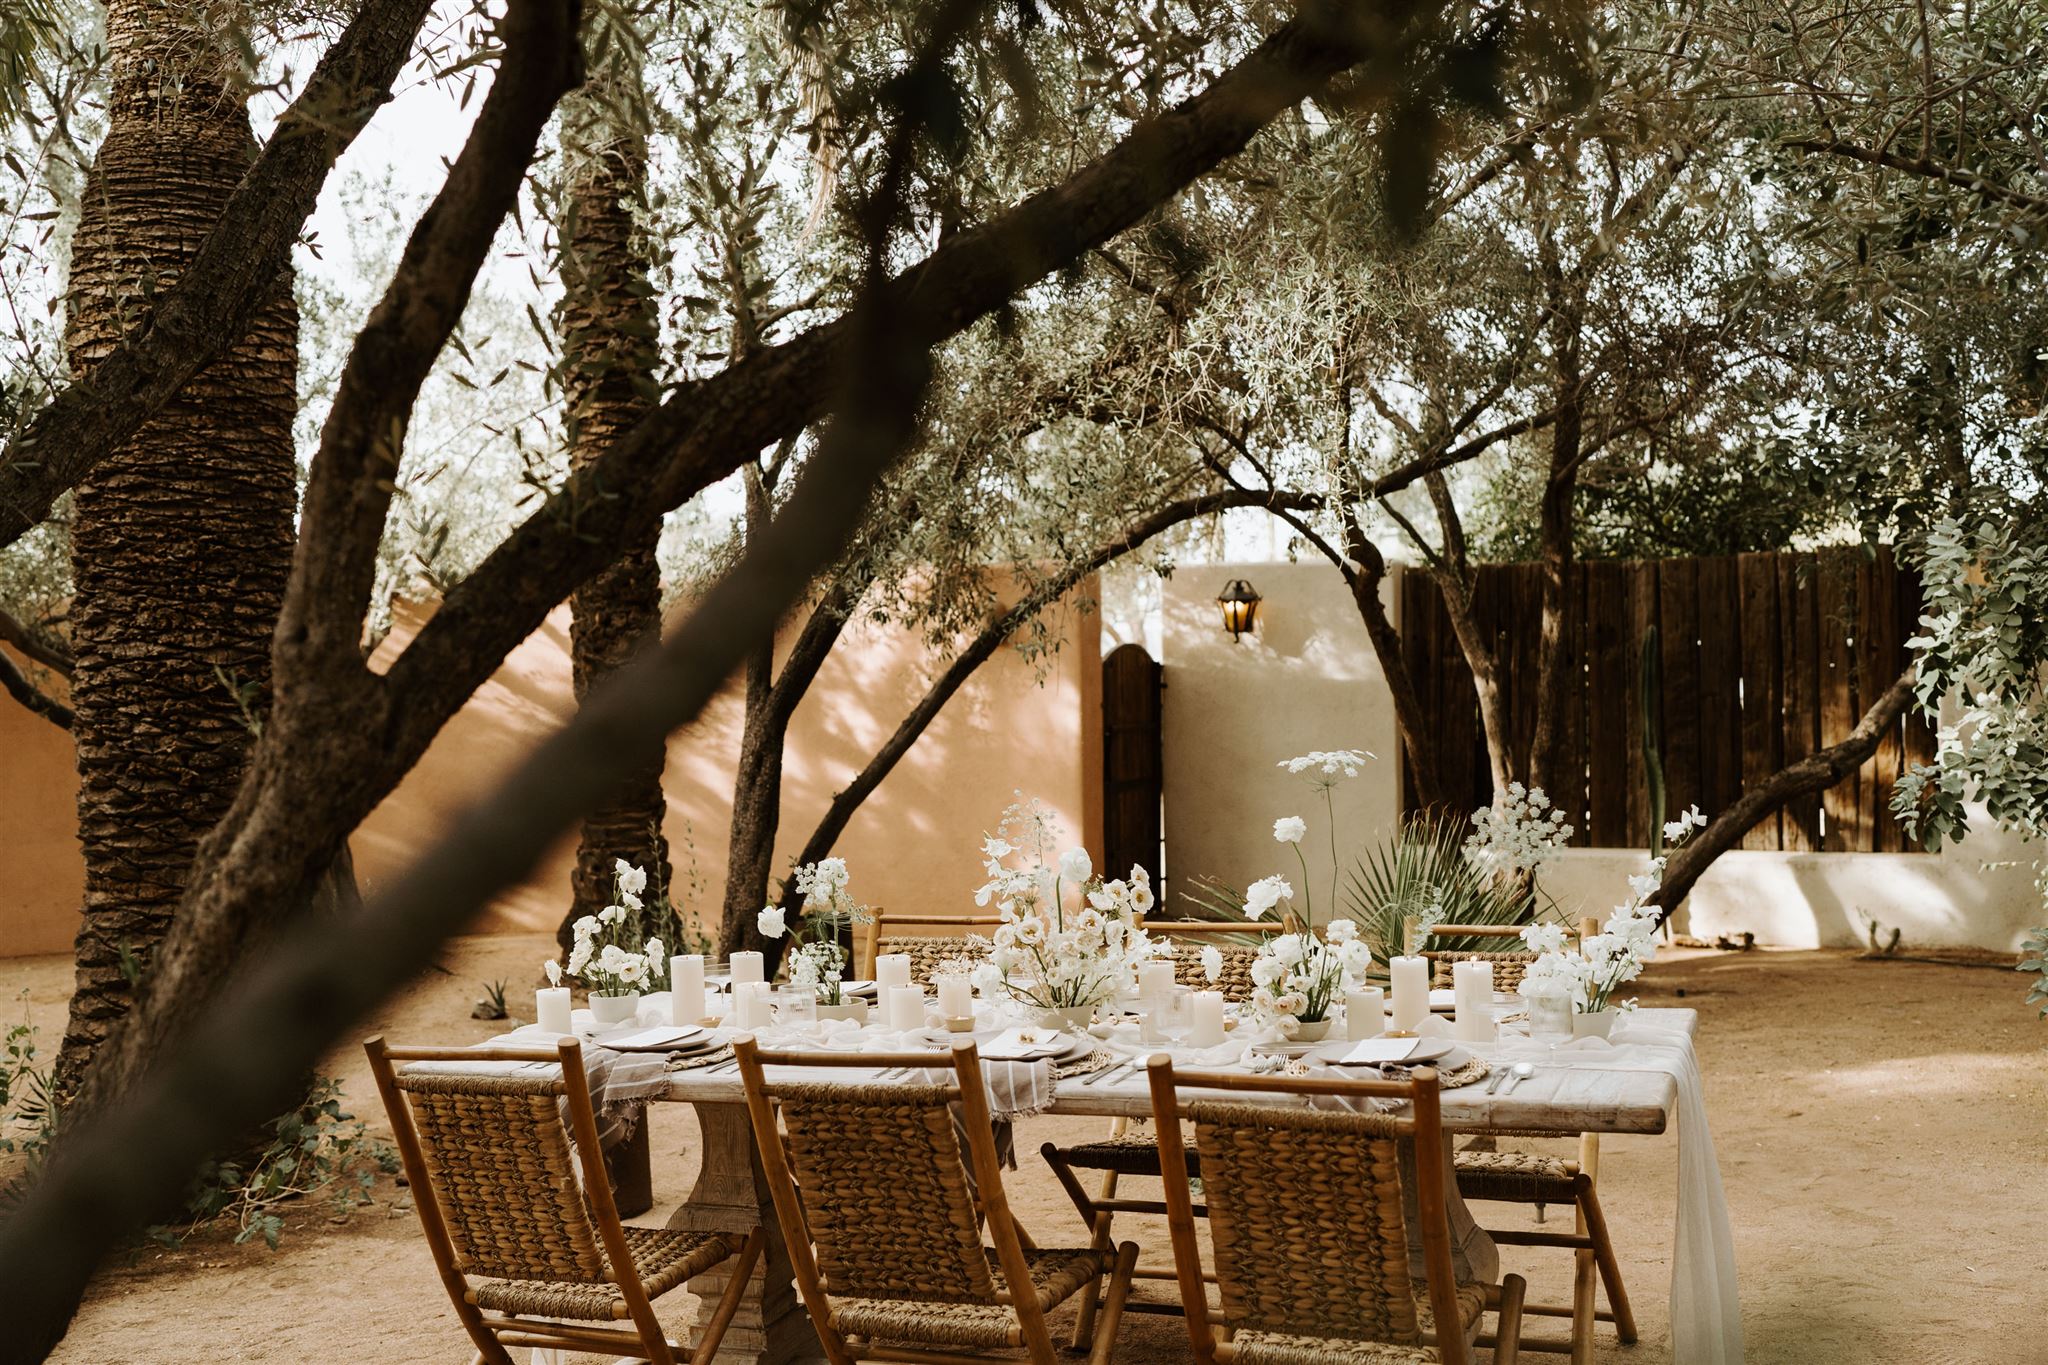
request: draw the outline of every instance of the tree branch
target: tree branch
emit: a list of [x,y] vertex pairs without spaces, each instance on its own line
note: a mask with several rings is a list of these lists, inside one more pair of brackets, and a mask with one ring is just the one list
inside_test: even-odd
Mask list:
[[277,632],[277,671],[281,690],[296,680],[360,667],[362,623],[376,571],[376,555],[401,460],[405,432],[421,385],[461,317],[500,223],[512,208],[544,127],[559,99],[580,81],[582,63],[575,0],[512,0],[500,25],[505,53],[480,113],[442,188],[416,225],[389,285],[352,346],[312,465],[292,573]]
[[75,661],[69,651],[52,646],[32,631],[10,612],[0,609],[0,642],[13,648],[31,662],[38,664],[67,679],[71,676]]
[[71,708],[40,690],[4,651],[0,651],[0,687],[28,710],[67,730],[73,727],[75,716]]
[[1858,769],[1873,753],[1913,699],[1916,667],[1910,663],[1884,694],[1869,708],[1849,735],[1835,745],[1806,756],[1746,790],[1737,801],[1714,815],[1703,831],[1677,849],[1667,862],[1662,884],[1646,903],[1659,907],[1659,922],[1667,918],[1718,856],[1737,845],[1746,832],[1793,800],[1831,787]]
[[386,99],[430,7],[430,0],[366,0],[339,39],[326,53],[233,194],[219,219],[184,272],[159,298],[155,307],[117,347],[48,403],[12,444],[0,466],[0,549],[46,519],[55,500],[141,427],[150,415],[242,334],[312,211],[331,167]]
[[2031,215],[2048,215],[2048,199],[1998,184],[1973,172],[1956,169],[1924,157],[1909,157],[1891,152],[1875,150],[1842,140],[1794,139],[1779,144],[1789,149],[1835,156],[1923,177],[1980,194],[2025,210]]

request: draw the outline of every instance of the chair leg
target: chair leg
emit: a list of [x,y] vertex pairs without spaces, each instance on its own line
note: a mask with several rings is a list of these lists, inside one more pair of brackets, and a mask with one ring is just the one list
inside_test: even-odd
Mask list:
[[1518,1365],[1523,1308],[1527,1284],[1520,1275],[1510,1274],[1503,1277],[1497,1310],[1494,1352],[1494,1365]]
[[1589,1183],[1580,1196],[1581,1211],[1589,1236],[1594,1244],[1594,1256],[1610,1309],[1613,1313],[1618,1339],[1623,1344],[1634,1345],[1638,1339],[1638,1333],[1614,1248],[1595,1189]]
[[[1119,1246],[1106,1297],[1093,1336],[1093,1345],[1089,1357],[1089,1365],[1109,1365],[1114,1350],[1116,1334],[1125,1308],[1138,1255],[1138,1245],[1127,1240]],[[1092,1291],[1089,1296],[1091,1303],[1094,1297]]]
[[763,1249],[765,1238],[765,1231],[757,1225],[748,1235],[739,1249],[726,1286],[709,1320],[705,1323],[691,1357],[691,1365],[708,1365],[718,1351],[727,1330],[747,1292],[752,1273]]
[[[1097,1294],[1092,1290],[1084,1299],[1077,1317],[1071,1344],[1075,1351],[1085,1350],[1092,1339],[1097,1307]],[[1106,1252],[1111,1246],[1113,1212],[1102,1211],[1092,1214],[1090,1249]],[[1118,1187],[1118,1173],[1112,1170],[1104,1172],[1097,1200],[1106,1201],[1114,1198]],[[1109,1136],[1118,1137],[1128,1130],[1128,1120],[1119,1117],[1112,1120]]]

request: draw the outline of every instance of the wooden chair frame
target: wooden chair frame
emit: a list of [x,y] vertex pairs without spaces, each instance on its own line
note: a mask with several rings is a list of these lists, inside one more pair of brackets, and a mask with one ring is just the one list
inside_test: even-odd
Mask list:
[[[1007,1286],[1033,1285],[1023,1239],[1006,1197],[977,1047],[969,1040],[946,1052],[831,1054],[761,1050],[750,1035],[741,1035],[734,1044],[763,1169],[787,1243],[796,1285],[831,1365],[848,1365],[857,1360],[915,1362],[919,1365],[984,1365],[991,1357],[923,1348],[887,1347],[849,1340],[835,1329],[799,1193],[789,1166],[766,1066],[864,1070],[895,1068],[952,1071],[979,1213]],[[1137,1253],[1136,1244],[1126,1243],[1117,1252],[1088,1359],[1090,1365],[1109,1365],[1115,1333],[1125,1307]],[[1050,1331],[1034,1293],[997,1295],[1016,1312],[1024,1348],[1035,1365],[1055,1365],[1057,1357]],[[1084,1305],[1095,1304],[1102,1285],[1100,1276],[1095,1286],[1079,1290]]]
[[[1523,1311],[1529,1315],[1572,1319],[1569,1339],[1531,1338],[1523,1342],[1523,1350],[1571,1355],[1574,1365],[1590,1365],[1597,1322],[1613,1323],[1621,1344],[1634,1344],[1639,1336],[1611,1237],[1598,1198],[1596,1185],[1600,1156],[1600,1134],[1580,1133],[1578,1159],[1571,1164],[1575,1230],[1570,1234],[1539,1233],[1517,1229],[1486,1229],[1497,1244],[1571,1249],[1575,1256],[1572,1301],[1569,1305],[1527,1303]],[[1477,937],[1520,938],[1522,925],[1437,924],[1424,928],[1412,917],[1405,924],[1408,952],[1416,953],[1430,937]],[[1574,927],[1574,938],[1599,933],[1599,921],[1584,918]],[[1610,1306],[1601,1310],[1595,1300],[1596,1279]]]
[[[515,1365],[507,1347],[541,1347],[601,1353],[667,1365],[686,1359],[693,1365],[709,1365],[742,1301],[766,1236],[758,1225],[743,1237],[726,1234],[734,1264],[726,1290],[702,1328],[695,1351],[670,1340],[656,1317],[622,1229],[601,1152],[598,1129],[578,1039],[565,1037],[554,1047],[393,1047],[378,1035],[364,1042],[372,1073],[394,1129],[395,1140],[436,1270],[463,1326],[477,1349],[471,1365]],[[584,1197],[620,1298],[627,1304],[631,1331],[506,1313],[488,1316],[476,1305],[468,1279],[457,1267],[457,1256],[440,1206],[444,1193],[432,1182],[412,1110],[397,1079],[393,1063],[501,1061],[555,1063],[561,1066],[570,1131],[582,1175]]]
[[[1231,1072],[1176,1072],[1169,1055],[1153,1055],[1147,1067],[1175,1263],[1195,1359],[1202,1365],[1229,1365],[1236,1353],[1212,1321],[1204,1285],[1215,1278],[1203,1273],[1181,1123],[1181,1089],[1286,1095],[1403,1099],[1411,1105],[1409,1117],[1396,1123],[1416,1146],[1416,1197],[1428,1297],[1436,1324],[1461,1324],[1450,1238],[1444,1165],[1430,1157],[1442,1148],[1442,1123],[1436,1071],[1427,1067],[1414,1069],[1408,1081],[1357,1080],[1324,1076],[1269,1078]],[[1511,1273],[1487,1290],[1486,1306],[1498,1314],[1494,1342],[1496,1365],[1517,1365],[1525,1281]],[[1472,1365],[1463,1329],[1424,1339],[1436,1348],[1445,1365]]]
[[856,977],[871,980],[875,978],[875,965],[886,924],[890,930],[908,927],[922,931],[935,930],[958,931],[941,933],[922,933],[916,936],[938,939],[963,938],[970,931],[992,931],[1004,922],[1000,916],[949,917],[897,915],[876,907],[868,921],[853,925],[853,957]]

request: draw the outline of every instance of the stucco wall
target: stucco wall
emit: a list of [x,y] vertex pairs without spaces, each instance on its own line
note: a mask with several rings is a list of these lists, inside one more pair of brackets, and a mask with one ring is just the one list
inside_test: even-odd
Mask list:
[[[1363,749],[1376,755],[1362,776],[1335,789],[1338,859],[1347,872],[1359,851],[1390,833],[1398,823],[1398,776],[1391,699],[1348,589],[1329,565],[1306,563],[1179,567],[1164,585],[1162,629],[1165,859],[1170,896],[1176,896],[1193,876],[1212,877],[1237,888],[1276,872],[1303,890],[1294,854],[1271,837],[1275,818],[1301,814],[1311,826],[1303,851],[1312,872],[1316,911],[1322,913],[1329,891],[1330,848],[1323,805],[1302,779],[1280,771],[1279,761],[1314,750]],[[1246,577],[1263,596],[1255,632],[1235,641],[1223,629],[1215,599],[1227,579]]]
[[[1097,617],[1070,609],[1063,614],[1066,642],[1043,675],[1006,650],[983,666],[864,805],[839,843],[857,899],[908,913],[973,914],[972,891],[983,879],[977,847],[1017,788],[1041,797],[1100,858],[1100,655]],[[369,893],[426,846],[449,819],[573,712],[565,608],[520,646],[441,733],[419,765],[365,823],[353,839],[358,875]],[[0,703],[0,832],[0,956],[69,950],[75,930],[82,874],[75,839],[73,753],[67,736],[9,703]],[[778,872],[807,837],[819,813],[924,691],[933,663],[916,639],[860,622],[851,627],[795,716],[788,745]],[[678,867],[678,891],[689,907],[716,910],[722,896],[732,777],[741,720],[740,698],[728,689],[696,724],[672,737],[668,748],[666,828]],[[486,910],[478,930],[553,929],[565,907],[574,842],[566,840],[548,852],[536,877]],[[389,661],[418,628],[421,613],[405,609],[374,661]],[[1093,600],[1093,580],[1078,588],[1074,600]]]
[[70,734],[6,698],[0,698],[0,957],[71,950],[75,935],[83,881],[82,857],[77,843],[75,749]]
[[[1278,759],[1315,748],[1365,747],[1380,755],[1362,779],[1339,788],[1340,856],[1347,869],[1356,850],[1396,827],[1399,795],[1391,701],[1346,588],[1330,567],[1306,562],[1179,569],[1164,589],[1166,863],[1170,877],[1204,872],[1239,888],[1269,873],[1296,874],[1292,858],[1271,840],[1271,820],[1297,812],[1311,819],[1310,868],[1328,867],[1321,822],[1299,788],[1272,766]],[[2032,886],[2032,865],[2041,850],[1999,830],[1978,807],[1972,838],[1934,854],[1844,854],[1735,851],[1717,860],[1689,897],[1678,926],[1703,936],[1750,931],[1763,942],[1799,947],[1863,944],[1871,920],[1901,929],[1905,945],[2015,948],[2028,929],[2048,918]],[[1646,860],[1639,850],[1572,850],[1542,872],[1542,887],[1575,913],[1603,915],[1625,894],[1625,878]],[[1257,638],[1234,644],[1222,630],[1214,596],[1229,577],[1247,577],[1264,596]]]

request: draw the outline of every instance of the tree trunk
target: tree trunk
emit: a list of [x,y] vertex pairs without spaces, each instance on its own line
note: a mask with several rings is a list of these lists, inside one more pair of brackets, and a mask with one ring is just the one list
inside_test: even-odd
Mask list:
[[[644,133],[621,123],[640,104],[636,63],[616,57],[601,75],[563,102],[563,152],[567,163],[561,228],[563,295],[560,311],[571,467],[585,468],[652,410],[658,320],[647,276],[646,247],[634,223],[646,191],[646,147]],[[616,861],[640,866],[665,893],[671,880],[662,780],[666,751],[659,747],[637,758],[615,795],[583,822],[572,883],[572,904],[557,933],[566,953],[574,920],[612,903]],[[572,668],[577,699],[659,635],[661,612],[656,528],[631,539],[616,562],[584,583],[572,596]],[[681,944],[680,927],[673,914],[646,926],[673,947]]]
[[1491,779],[1496,792],[1502,791],[1516,779],[1506,699],[1500,686],[1498,669],[1492,646],[1479,627],[1470,592],[1471,578],[1461,523],[1447,483],[1440,471],[1429,474],[1425,483],[1446,538],[1442,555],[1431,564],[1431,573],[1439,586],[1454,633],[1470,670],[1488,751]]
[[[1527,769],[1529,785],[1550,789],[1562,709],[1578,682],[1565,676],[1568,617],[1565,595],[1573,559],[1573,525],[1583,417],[1579,391],[1580,383],[1575,329],[1569,344],[1561,349],[1557,416],[1553,426],[1551,460],[1539,513],[1542,589],[1537,656],[1537,696]],[[1585,823],[1580,812],[1571,812],[1574,825]]]
[[1378,592],[1387,572],[1384,557],[1352,516],[1348,517],[1346,548],[1355,570],[1347,576],[1350,590],[1392,698],[1397,728],[1420,809],[1428,811],[1444,808],[1447,797],[1441,788],[1435,757],[1428,739],[1425,714],[1401,650],[1401,641]]
[[[74,1091],[108,1030],[125,1014],[179,903],[197,844],[234,800],[255,729],[268,707],[271,640],[292,555],[295,499],[296,312],[289,269],[277,275],[246,333],[196,376],[78,487],[73,535],[73,687],[86,893],[76,951],[77,983],[57,1071],[61,1091]],[[174,281],[212,228],[256,152],[233,61],[208,38],[209,27],[191,9],[113,0],[106,15],[112,77],[108,132],[87,182],[71,268],[66,339],[73,368],[83,370],[114,349],[150,296]]]

